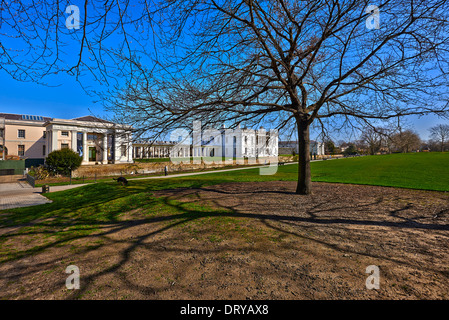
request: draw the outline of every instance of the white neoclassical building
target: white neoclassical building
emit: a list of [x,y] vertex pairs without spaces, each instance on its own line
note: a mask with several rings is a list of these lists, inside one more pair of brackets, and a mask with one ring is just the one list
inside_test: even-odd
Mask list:
[[239,126],[233,129],[223,127],[219,129],[207,128],[201,132],[201,137],[196,137],[193,134],[193,144],[192,149],[193,157],[224,157],[227,159],[271,157],[277,157],[278,153],[278,134],[277,130],[266,131],[262,126],[258,129],[253,129]]
[[43,126],[45,127],[44,137],[46,148],[45,157],[54,150],[69,148],[78,153],[83,157],[82,165],[83,164],[133,163],[132,146],[132,128],[127,126],[120,125],[91,116],[86,116],[69,120],[65,119],[52,119],[45,122]]
[[144,158],[177,158],[179,159],[192,157],[196,159],[201,158],[214,161],[221,161],[223,158],[228,159],[239,159],[250,158],[254,159],[266,157],[278,157],[278,134],[277,130],[272,130],[266,131],[262,126],[259,130],[238,127],[233,129],[223,127],[218,129],[207,127],[202,131],[199,123],[194,125],[192,136],[187,137],[187,133],[173,136],[178,141],[157,141],[153,142],[145,141],[135,141],[133,144],[133,155],[135,159]]
[[[281,155],[282,154],[290,154],[294,152],[297,154],[299,153],[299,142],[297,141],[279,141],[279,146]],[[325,155],[325,150],[324,143],[313,140],[311,140],[310,143],[310,151],[311,155],[321,156]]]
[[177,143],[172,141],[156,141],[152,142],[143,140],[138,140],[133,142],[133,159],[158,158],[167,158],[175,156],[178,157],[190,157],[191,148],[189,144],[181,146],[177,146],[177,150],[176,155],[174,150]]

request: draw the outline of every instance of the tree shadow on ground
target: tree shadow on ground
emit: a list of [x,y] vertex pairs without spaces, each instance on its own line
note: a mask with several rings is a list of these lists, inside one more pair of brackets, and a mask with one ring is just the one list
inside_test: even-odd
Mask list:
[[[1,217],[0,244],[19,238],[39,236],[46,240],[41,244],[9,253],[0,264],[16,263],[29,256],[35,256],[50,249],[69,244],[77,240],[85,240],[103,238],[106,243],[81,247],[77,254],[84,255],[118,244],[126,244],[117,254],[120,258],[113,265],[83,277],[83,283],[94,283],[96,279],[111,274],[122,273],[121,268],[130,261],[130,257],[138,248],[150,247],[154,252],[168,250],[161,241],[153,238],[184,225],[210,218],[227,218],[253,220],[259,221],[268,229],[317,243],[337,251],[364,255],[405,265],[409,264],[409,261],[376,253],[365,253],[343,247],[319,236],[309,235],[302,230],[309,230],[319,226],[335,226],[341,229],[352,226],[389,228],[397,230],[439,231],[449,231],[448,224],[425,223],[408,218],[398,217],[397,212],[411,209],[409,203],[390,211],[389,215],[399,221],[386,221],[372,220],[361,217],[353,218],[335,217],[335,212],[354,210],[364,211],[382,205],[383,200],[379,199],[362,205],[336,203],[332,205],[325,201],[318,201],[300,209],[301,214],[289,214],[248,211],[239,200],[231,205],[225,205],[219,201],[220,196],[233,197],[237,194],[243,194],[247,199],[252,195],[275,194],[290,195],[290,192],[283,190],[253,191],[249,190],[237,191],[228,191],[195,183],[186,188],[165,190],[170,196],[156,197],[151,192],[155,190],[163,190],[162,185],[148,187],[143,184],[137,184],[131,188],[124,188],[111,184],[104,183],[85,187],[51,195],[53,203],[39,206],[4,211]],[[13,281],[30,274],[37,268],[43,268],[55,262],[57,258],[35,265],[33,269],[19,268],[15,273],[1,276],[5,281]],[[120,238],[116,239],[110,237],[143,225],[151,231],[137,234],[130,242]],[[136,290],[153,294],[164,289],[138,285],[127,280],[126,274],[123,274],[123,281]],[[71,299],[81,298],[89,289],[89,284],[67,296]],[[202,198],[203,193],[214,193],[217,198],[211,200]],[[138,210],[138,218],[130,216],[123,220],[124,214]],[[215,255],[230,248],[214,248]],[[193,195],[193,201],[186,200],[186,190],[188,195]],[[442,272],[437,268],[433,268],[434,272]],[[250,250],[263,250],[263,248],[253,248]],[[174,254],[178,249],[172,249]]]

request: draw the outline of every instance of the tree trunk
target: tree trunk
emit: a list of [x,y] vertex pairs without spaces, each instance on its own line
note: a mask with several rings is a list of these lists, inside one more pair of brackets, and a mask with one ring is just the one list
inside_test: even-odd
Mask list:
[[296,120],[297,124],[298,134],[299,151],[298,155],[299,161],[298,166],[298,181],[296,193],[299,194],[306,195],[311,194],[311,181],[310,158],[310,143],[309,128],[310,124],[307,119],[297,118]]

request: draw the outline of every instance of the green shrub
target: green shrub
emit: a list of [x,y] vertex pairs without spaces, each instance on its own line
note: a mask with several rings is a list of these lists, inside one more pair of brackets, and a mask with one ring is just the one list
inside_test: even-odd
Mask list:
[[35,167],[32,166],[29,171],[29,174],[35,178],[37,180],[42,180],[49,177],[50,175],[49,171],[42,165]]
[[48,155],[45,163],[48,171],[55,174],[68,175],[74,170],[80,166],[82,161],[82,157],[77,154],[77,153],[70,149],[60,149],[62,150],[57,150],[50,153]]

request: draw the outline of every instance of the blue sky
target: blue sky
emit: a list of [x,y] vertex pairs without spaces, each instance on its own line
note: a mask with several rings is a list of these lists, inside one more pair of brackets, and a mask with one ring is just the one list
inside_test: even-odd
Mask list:
[[[53,118],[62,118],[69,119],[92,114],[98,116],[113,116],[104,111],[102,105],[95,102],[94,98],[87,95],[78,82],[73,78],[67,77],[63,80],[59,77],[61,85],[53,87],[40,85],[27,82],[20,82],[13,79],[4,73],[0,73],[0,112],[9,113],[25,114],[47,116]],[[422,139],[427,140],[429,137],[428,129],[432,126],[441,123],[447,123],[447,120],[441,119],[436,116],[424,116],[420,118],[416,117],[407,117],[406,121],[409,127],[418,132]]]
[[[95,103],[94,98],[87,95],[76,80],[74,76],[70,77],[67,75],[59,74],[45,80],[52,81],[58,87],[49,87],[27,82],[20,82],[13,79],[3,70],[0,70],[0,112],[36,115],[46,116],[54,118],[64,118],[69,119],[91,114],[98,116],[108,117],[100,103]],[[420,134],[421,138],[425,140],[429,138],[429,134],[428,129],[436,124],[443,123],[447,123],[447,120],[440,119],[435,116],[426,116],[421,118],[415,117],[410,117],[406,119],[407,126]],[[76,52],[76,42],[68,42],[75,46],[75,49],[70,46],[66,47],[67,55],[67,64],[76,57],[69,52]],[[63,37],[67,37],[81,35],[80,31],[68,31]],[[114,34],[108,41],[120,43],[120,35]],[[67,14],[62,14],[60,23],[64,23]],[[335,142],[341,139],[346,140],[345,137],[334,137]],[[73,4],[78,4],[82,9],[81,2],[75,0]],[[311,137],[315,138],[317,134],[312,132]],[[101,87],[97,85],[93,89]]]
[[[25,114],[47,116],[53,118],[60,118],[69,119],[92,114],[98,116],[113,116],[104,111],[101,104],[95,103],[94,98],[87,95],[78,82],[73,78],[66,77],[63,81],[59,77],[61,85],[56,87],[44,86],[27,82],[20,82],[13,79],[4,73],[0,73],[0,112],[9,113]],[[406,121],[409,127],[418,132],[422,139],[427,140],[429,137],[428,129],[432,126],[443,122],[447,123],[447,120],[440,119],[436,116],[425,116],[420,118],[416,117],[408,117]]]
[[69,119],[92,114],[103,116],[107,115],[99,104],[94,102],[93,98],[88,95],[75,80],[69,78],[61,82],[61,86],[53,87],[40,85],[28,82],[20,82],[10,78],[9,75],[1,74],[0,99],[0,112],[48,116],[52,118],[62,118]]

